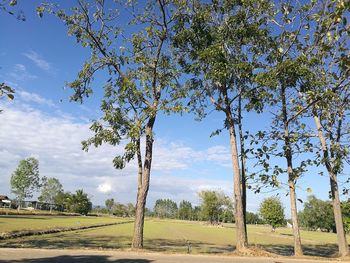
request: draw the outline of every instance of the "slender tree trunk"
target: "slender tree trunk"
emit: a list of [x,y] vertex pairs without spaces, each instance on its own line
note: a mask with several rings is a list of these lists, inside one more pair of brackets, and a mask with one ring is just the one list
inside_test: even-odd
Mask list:
[[294,241],[294,255],[299,256],[303,255],[298,220],[297,213],[296,194],[295,187],[296,181],[296,177],[293,169],[292,156],[292,152],[289,133],[289,128],[287,108],[286,97],[286,92],[285,87],[281,87],[282,111],[282,115],[284,126],[284,141],[285,145],[284,150],[285,156],[287,163],[288,183],[291,208],[291,215],[293,231]]
[[242,103],[241,105],[242,98],[240,94],[238,104],[238,118],[239,122],[238,124],[240,143],[240,149],[241,169],[241,173],[242,193],[243,215],[244,219],[244,224],[245,232],[247,233],[246,212],[247,196],[246,192],[247,188],[246,183],[246,163],[245,146],[245,142],[243,133],[242,116]]
[[234,203],[235,213],[236,235],[237,239],[236,250],[238,251],[242,251],[246,249],[248,244],[247,235],[245,230],[243,206],[241,188],[241,181],[240,170],[239,157],[237,148],[237,144],[235,128],[233,117],[230,109],[227,107],[226,114],[226,118],[229,128],[230,139],[231,153],[232,162],[233,166],[234,192]]
[[347,242],[343,223],[341,207],[338,187],[337,176],[334,172],[331,163],[329,159],[329,154],[328,150],[327,143],[324,136],[320,120],[316,112],[314,110],[313,114],[315,123],[318,133],[319,140],[322,148],[323,153],[323,157],[327,171],[329,175],[330,181],[331,195],[333,208],[337,234],[338,242],[339,256],[346,256],[349,254],[349,250]]
[[147,196],[149,188],[150,181],[151,167],[152,160],[153,140],[153,128],[155,121],[156,117],[154,116],[149,119],[145,130],[146,136],[146,145],[144,165],[143,164],[142,175],[139,170],[137,199],[136,206],[134,227],[134,231],[132,243],[132,249],[143,249],[143,241],[144,219],[144,214],[146,203]]

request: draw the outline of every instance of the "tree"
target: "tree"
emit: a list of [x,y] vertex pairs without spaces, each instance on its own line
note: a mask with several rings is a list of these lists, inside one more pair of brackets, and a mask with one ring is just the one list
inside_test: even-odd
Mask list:
[[[97,147],[103,143],[116,145],[122,142],[125,146],[123,154],[116,156],[113,161],[115,168],[122,169],[131,160],[136,157],[138,168],[138,179],[136,208],[132,248],[138,249],[143,247],[144,212],[149,189],[153,151],[154,136],[153,132],[158,112],[163,111],[167,113],[181,111],[182,107],[178,99],[183,94],[178,90],[177,69],[172,63],[169,48],[169,34],[171,30],[173,18],[172,9],[169,8],[170,2],[163,0],[143,2],[137,5],[135,1],[128,1],[123,4],[116,1],[106,6],[105,1],[97,0],[92,2],[80,0],[77,7],[73,8],[71,13],[48,4],[42,5],[36,9],[41,16],[45,10],[56,15],[65,22],[70,34],[75,36],[77,41],[83,46],[91,50],[91,58],[85,63],[76,80],[68,84],[74,91],[73,100],[82,102],[85,97],[90,96],[93,91],[93,79],[96,72],[103,72],[107,78],[104,87],[104,96],[101,102],[102,117],[90,126],[95,136],[82,143],[85,151],[92,145]],[[119,27],[120,19],[131,18],[126,31]],[[145,143],[140,142],[144,139]]]
[[285,222],[284,208],[282,203],[279,198],[273,197],[268,197],[270,198],[265,198],[260,205],[259,211],[260,215],[264,221],[272,227],[272,231],[275,231],[275,228],[281,226],[285,225],[286,220]]
[[112,208],[112,211],[113,215],[120,217],[125,217],[126,215],[126,210],[125,205],[124,205],[120,203],[115,203]]
[[186,220],[191,220],[192,218],[192,204],[188,201],[183,200],[183,201],[180,202],[178,211],[178,215],[179,219]]
[[259,214],[250,212],[247,212],[246,216],[247,224],[261,224],[262,220],[260,219]]
[[105,204],[108,210],[111,211],[112,208],[115,203],[113,198],[109,199],[108,198],[105,202]]
[[181,1],[176,23],[176,31],[173,43],[179,58],[179,62],[183,69],[192,78],[186,83],[192,94],[192,103],[200,118],[205,117],[206,102],[210,101],[216,110],[224,114],[224,126],[215,132],[217,134],[226,128],[229,133],[233,171],[234,205],[237,241],[236,247],[239,252],[247,247],[248,241],[244,217],[245,211],[245,188],[241,190],[241,185],[245,186],[246,170],[244,166],[245,157],[244,143],[241,139],[240,146],[241,153],[238,149],[238,140],[244,136],[237,137],[236,132],[238,122],[239,133],[243,132],[241,113],[243,99],[249,100],[249,96],[256,97],[253,86],[255,73],[259,71],[261,66],[259,62],[269,44],[268,30],[266,26],[268,14],[273,11],[272,2],[266,1],[213,1],[209,2],[197,1]]
[[303,53],[308,59],[308,65],[313,71],[313,80],[306,82],[306,88],[302,95],[308,105],[306,109],[313,118],[319,141],[319,150],[317,150],[317,165],[323,164],[327,171],[330,181],[330,190],[336,227],[337,231],[339,254],[343,256],[349,255],[349,249],[344,229],[340,198],[340,191],[338,183],[338,175],[341,174],[344,168],[344,162],[349,162],[349,150],[348,137],[350,125],[346,116],[349,114],[349,74],[350,70],[349,63],[349,48],[348,11],[350,7],[349,3],[345,1],[333,1],[329,2],[322,1],[313,3],[314,14],[310,18],[310,24],[316,29],[308,35],[310,36],[306,41]]
[[177,203],[170,199],[159,199],[155,201],[154,212],[159,218],[174,218],[177,216],[178,210]]
[[52,204],[56,204],[55,201],[58,195],[63,192],[63,187],[59,180],[55,178],[47,178],[49,179],[45,179],[41,189],[41,194],[38,198],[39,201],[49,203],[50,205],[50,212],[52,209]]
[[134,217],[135,215],[135,206],[131,203],[127,203],[125,207],[126,215],[129,217]]
[[54,203],[62,209],[62,211],[69,211],[71,198],[72,194],[70,192],[66,192],[62,191],[57,194],[55,198]]
[[19,208],[20,210],[21,203],[24,199],[29,198],[33,196],[33,192],[37,191],[41,186],[40,182],[39,171],[39,161],[32,157],[22,160],[21,160],[17,168],[14,172],[11,177],[11,191],[15,194],[17,199],[19,202]]
[[201,207],[199,206],[195,206],[193,209],[192,213],[192,217],[191,220],[197,221],[201,220],[201,216],[202,212],[201,211]]
[[201,201],[201,209],[202,219],[210,221],[211,224],[219,221],[221,215],[224,208],[225,207],[229,205],[229,201],[230,201],[228,197],[223,194],[225,193],[220,192],[207,190],[203,190],[198,194]]
[[76,193],[69,195],[71,196],[67,196],[68,198],[68,210],[71,212],[78,213],[83,215],[87,215],[91,210],[92,208],[92,204],[89,198],[88,197],[87,193],[84,193],[82,189],[78,190],[77,189]]
[[[282,2],[278,8],[279,16],[275,17],[279,22],[274,21],[276,25],[274,40],[274,48],[272,48],[266,58],[268,65],[262,72],[258,73],[256,81],[266,88],[262,101],[273,109],[271,127],[269,131],[258,131],[255,143],[262,142],[262,146],[256,150],[256,156],[260,158],[261,172],[259,172],[259,176],[263,182],[274,186],[281,187],[280,175],[286,173],[288,176],[287,183],[290,202],[294,241],[294,254],[297,256],[303,254],[297,212],[297,193],[296,188],[298,180],[307,170],[308,166],[314,164],[313,160],[294,157],[303,154],[309,151],[313,151],[313,145],[311,142],[312,133],[304,122],[304,118],[307,117],[304,113],[308,106],[300,95],[306,90],[308,84],[312,78],[312,69],[307,65],[308,59],[305,55],[304,50],[304,44],[309,35],[308,29],[310,28],[309,20],[311,15],[309,6],[315,1],[311,1],[310,5],[297,2],[293,3],[289,2],[287,3]],[[270,156],[284,158],[285,166],[276,165],[275,160],[271,161]],[[274,165],[270,165],[273,161]]]
[[314,196],[309,196],[307,202],[304,203],[304,207],[303,211],[299,213],[300,221],[302,226],[312,230],[316,230],[318,229],[336,232],[335,227],[334,215],[332,209],[332,205],[329,201],[325,201],[318,199]]

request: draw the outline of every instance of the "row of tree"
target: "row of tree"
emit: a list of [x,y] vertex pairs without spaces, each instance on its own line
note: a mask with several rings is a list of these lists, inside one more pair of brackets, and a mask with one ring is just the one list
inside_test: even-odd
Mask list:
[[18,166],[11,176],[11,191],[15,194],[19,210],[24,200],[28,198],[32,198],[34,193],[40,191],[39,201],[47,204],[51,210],[54,208],[65,211],[87,215],[92,208],[92,204],[88,195],[81,190],[77,190],[75,193],[65,192],[61,183],[55,178],[40,177],[39,170],[39,161],[32,157],[20,161]]
[[[66,24],[69,34],[74,36],[81,45],[91,50],[91,57],[85,63],[75,80],[68,85],[75,91],[71,99],[81,102],[93,92],[94,76],[101,70],[106,77],[101,104],[102,117],[90,126],[95,136],[83,142],[83,150],[106,143],[117,145],[123,141],[125,148],[124,154],[115,157],[113,163],[116,168],[123,168],[132,159],[137,159],[138,177],[135,225],[132,248],[142,248],[145,205],[149,187],[152,161],[155,123],[159,113],[186,112],[197,113],[199,118],[204,118],[212,107],[223,114],[223,126],[213,133],[218,135],[224,128],[228,130],[232,156],[234,189],[234,208],[238,251],[245,250],[248,244],[246,228],[246,190],[248,177],[259,183],[257,193],[262,185],[287,186],[290,203],[295,255],[303,255],[298,221],[296,187],[298,178],[304,174],[309,165],[322,165],[329,175],[331,195],[340,255],[347,255],[349,251],[344,230],[337,177],[341,174],[349,157],[348,137],[349,131],[349,75],[350,69],[348,13],[350,9],[350,1],[313,1],[278,2],[270,0],[243,0],[184,1],[151,0],[146,3],[133,1],[108,3],[99,0],[91,1],[79,0],[78,5],[70,10],[61,8],[56,4],[46,3],[36,9],[41,17],[45,11],[55,15]],[[260,130],[257,134],[251,134],[243,128],[251,120],[248,111],[267,114],[271,122],[270,128]],[[249,160],[257,160],[257,171],[248,171]],[[131,19],[126,27],[120,28],[120,16]]]

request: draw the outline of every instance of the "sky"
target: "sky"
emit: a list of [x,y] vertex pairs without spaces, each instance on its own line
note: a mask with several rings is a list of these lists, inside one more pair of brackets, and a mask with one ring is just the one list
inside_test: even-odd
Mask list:
[[[4,12],[0,12],[0,82],[5,82],[16,90],[15,98],[12,102],[4,98],[0,98],[0,109],[4,109],[0,116],[0,193],[13,197],[10,187],[10,179],[20,160],[33,156],[39,160],[40,175],[59,179],[65,190],[73,192],[79,188],[88,193],[94,205],[104,205],[106,198],[113,198],[118,202],[125,203],[129,202],[136,203],[136,180],[137,170],[136,163],[132,162],[122,170],[113,169],[112,160],[115,155],[122,152],[122,146],[114,146],[104,145],[98,148],[92,148],[87,152],[82,151],[81,141],[89,138],[92,134],[89,129],[91,121],[100,117],[98,96],[93,96],[82,104],[68,101],[72,91],[64,88],[66,83],[73,80],[90,54],[89,50],[78,45],[73,37],[68,37],[65,25],[55,17],[46,14],[42,19],[37,16],[35,8],[39,1],[19,1],[18,7],[24,12],[27,21],[20,21]],[[210,139],[210,134],[223,125],[223,114],[212,112],[201,122],[195,121],[193,115],[159,115],[155,127],[155,141],[150,190],[146,207],[152,208],[158,198],[170,198],[177,202],[187,200],[199,205],[198,192],[202,190],[220,190],[232,197],[233,177],[228,134],[224,132]],[[305,201],[308,194],[305,188],[312,187],[313,193],[320,198],[326,199],[328,195],[328,178],[319,176],[316,171],[311,171],[299,180],[297,191],[298,197]],[[286,215],[290,214],[289,209],[289,200],[284,189],[276,191],[267,188],[262,194],[248,193],[248,210],[256,213],[262,198],[279,193],[286,208]],[[270,122],[266,117],[251,113],[246,124],[246,129],[268,128]],[[60,1],[66,5],[68,1]]]

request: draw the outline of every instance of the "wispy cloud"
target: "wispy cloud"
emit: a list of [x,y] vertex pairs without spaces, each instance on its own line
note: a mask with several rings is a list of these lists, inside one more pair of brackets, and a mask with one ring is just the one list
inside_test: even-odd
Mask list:
[[25,81],[37,79],[37,76],[30,73],[28,71],[24,65],[22,64],[15,64],[13,68],[13,71],[8,75],[17,81]]
[[36,64],[38,67],[45,71],[50,72],[52,68],[50,63],[48,62],[37,53],[35,51],[31,51],[27,53],[22,54]]
[[[108,196],[116,196],[120,202],[133,202],[136,196],[137,170],[136,161],[131,162],[124,170],[117,170],[113,168],[112,161],[115,155],[123,152],[123,146],[112,147],[108,145],[104,145],[98,148],[91,148],[88,153],[81,150],[81,141],[91,136],[88,123],[80,123],[73,119],[52,116],[32,108],[17,107],[16,108],[9,106],[0,116],[1,127],[0,132],[0,172],[4,183],[0,185],[0,192],[9,194],[9,183],[11,174],[15,169],[21,159],[31,156],[36,156],[40,162],[40,172],[42,176],[55,177],[61,181],[67,191],[72,191],[81,188],[93,195],[91,200],[96,204],[102,204]],[[186,169],[191,169],[192,163],[198,161],[206,155],[207,151],[197,151],[188,146],[156,139],[154,153],[154,173],[152,177],[149,205],[153,204],[157,198],[172,198],[176,201],[186,199],[192,202],[197,202],[197,191],[211,186],[216,189],[230,190],[228,181],[212,178],[198,179],[173,175],[178,171],[186,172]],[[50,103],[39,96],[22,92],[21,96],[45,104]],[[167,170],[166,176],[162,171]]]
[[42,97],[39,95],[35,93],[31,93],[24,91],[17,91],[16,94],[20,99],[26,102],[33,102],[42,105],[46,105],[52,107],[56,106],[55,105],[52,100],[47,99]]

